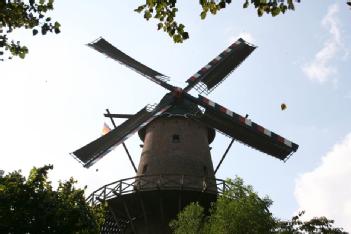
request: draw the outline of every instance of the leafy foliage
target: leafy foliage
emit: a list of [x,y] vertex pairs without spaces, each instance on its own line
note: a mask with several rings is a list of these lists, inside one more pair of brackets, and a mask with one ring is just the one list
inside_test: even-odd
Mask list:
[[260,198],[258,194],[254,192],[252,187],[244,185],[242,179],[236,178],[234,181],[230,180],[226,180],[230,188],[219,198],[212,208],[211,215],[209,222],[211,224],[208,228],[209,233],[268,233],[274,226],[275,222],[273,217],[268,208],[273,203],[268,197]]
[[28,179],[22,176],[20,171],[16,171],[8,174],[0,179],[0,233],[95,233],[99,233],[100,227],[104,221],[104,207],[91,207],[86,203],[84,195],[84,190],[74,188],[76,181],[72,178],[64,182],[60,182],[56,191],[52,187],[47,175],[49,170],[54,168],[50,165],[39,168],[33,168],[30,173]]
[[170,226],[174,231],[174,234],[188,234],[199,233],[199,234],[204,232],[203,228],[205,219],[204,210],[203,206],[202,208],[198,203],[191,203],[191,204],[184,208],[184,210],[178,214],[177,220],[175,220],[171,221]]
[[176,6],[176,0],[163,0],[159,1],[155,0],[146,0],[146,2],[144,5],[140,5],[135,11],[139,13],[143,13],[146,20],[148,20],[153,17],[159,21],[158,25],[157,23],[158,30],[162,29],[169,34],[169,36],[173,38],[174,42],[182,42],[189,37],[188,32],[184,31],[185,27],[183,24],[178,24],[175,20],[176,14],[178,10]]
[[254,234],[268,233],[291,234],[313,233],[330,234],[346,234],[342,228],[337,228],[333,227],[334,221],[323,217],[317,217],[307,221],[301,221],[301,216],[305,213],[302,212],[288,221],[282,221],[273,217],[269,210],[272,202],[268,197],[260,198],[258,194],[254,191],[252,187],[244,184],[242,179],[238,178],[234,180],[228,180],[229,188],[224,194],[219,197],[210,210],[208,216],[205,211],[198,203],[193,203],[184,208],[184,210],[180,212],[175,220],[171,221],[170,226],[175,234]]
[[[210,215],[205,217],[204,209],[197,204],[192,204],[187,207],[178,215],[177,219],[172,221],[170,225],[174,233],[207,233],[211,234],[226,233],[230,234],[235,233],[269,233],[275,226],[275,220],[268,209],[272,202],[268,197],[260,198],[256,192],[254,192],[252,187],[244,185],[242,179],[238,178],[234,180],[227,180],[229,188],[224,194],[220,196],[209,211]],[[183,232],[183,230],[192,230],[189,232]],[[190,229],[188,228],[194,225],[194,229]]]
[[[158,22],[157,26],[158,30],[162,30],[172,37],[175,43],[181,43],[185,40],[189,38],[189,34],[185,30],[184,24],[179,23],[175,20],[178,9],[176,6],[178,0],[146,0],[144,4],[135,9],[135,12],[142,13],[145,19],[148,20],[154,17]],[[243,8],[246,8],[250,6],[254,6],[257,10],[258,17],[265,14],[269,14],[273,16],[276,16],[282,13],[284,14],[287,10],[294,10],[295,8],[293,0],[244,0]],[[227,7],[227,5],[231,3],[231,0],[200,0],[199,3],[201,6],[202,10],[200,14],[201,19],[205,19],[208,13],[215,14],[219,11]],[[300,0],[295,0],[296,2],[300,2]]]
[[[41,32],[42,35],[46,35],[49,32],[60,33],[60,23],[52,21],[51,17],[46,16],[47,12],[53,9],[54,0],[30,0],[26,1],[20,0],[0,0],[0,60],[4,60],[3,58],[9,52],[9,60],[13,56],[17,56],[23,59],[29,51],[25,45],[21,45],[20,41],[11,40],[7,37],[16,29],[22,28],[31,30],[34,36]],[[185,25],[175,20],[178,9],[176,6],[178,0],[145,0],[145,4],[139,6],[135,11],[143,14],[144,18],[147,20],[154,18],[158,20],[157,26],[158,30],[162,30],[167,33],[176,43],[180,43],[189,38],[189,34],[185,29]],[[261,16],[265,13],[275,16],[286,12],[286,10],[294,10],[294,5],[293,0],[244,0],[243,7],[246,8],[253,5],[257,10],[257,14]],[[227,7],[231,0],[200,0],[199,3],[202,8],[200,15],[201,19],[205,19],[208,13],[215,14],[222,9]],[[294,0],[298,2],[301,0]]]
[[330,220],[325,217],[317,217],[310,219],[312,220],[305,221],[301,221],[301,218],[305,212],[303,211],[297,215],[293,217],[291,221],[278,221],[277,224],[277,228],[274,230],[278,233],[287,234],[311,233],[315,233],[338,234],[347,234],[347,232],[344,232],[342,228],[337,228],[333,227],[334,220]]
[[21,28],[28,29],[32,31],[33,35],[37,35],[40,31],[42,35],[46,35],[49,32],[60,33],[60,24],[57,22],[52,22],[52,19],[46,15],[48,11],[53,10],[53,4],[54,0],[38,0],[40,1],[32,0],[27,1],[15,0],[0,0],[0,59],[3,60],[2,57],[5,56],[5,52],[10,52],[11,55],[7,58],[11,59],[13,55],[14,56],[18,56],[23,59],[28,52],[28,48],[20,43],[19,41],[9,40],[8,35],[13,32],[13,30]]

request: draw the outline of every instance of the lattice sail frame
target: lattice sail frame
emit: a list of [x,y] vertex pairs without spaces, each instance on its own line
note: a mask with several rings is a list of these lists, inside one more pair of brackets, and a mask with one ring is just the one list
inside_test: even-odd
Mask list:
[[193,87],[201,94],[208,94],[211,92],[229,76],[257,47],[255,45],[251,44],[240,38],[231,45],[220,54],[203,67],[186,81],[189,85],[183,90],[188,90]]
[[[169,108],[172,106],[166,103],[165,105],[161,106],[157,104],[152,105],[148,105],[132,117],[136,117],[139,113],[143,115],[143,111],[150,114],[143,117],[147,119],[141,121],[137,119],[134,121],[138,121],[134,124],[130,125],[126,124],[129,130],[124,129],[123,132],[128,131],[128,133],[114,138],[107,140],[102,140],[107,138],[113,134],[118,133],[119,129],[124,126],[122,125],[131,121],[131,119],[129,119],[105,135],[101,137],[87,145],[77,150],[71,154],[74,158],[80,162],[84,167],[89,168],[104,156],[112,151],[120,144],[126,140],[139,130],[144,127],[160,115]],[[112,140],[115,143],[111,143]]]
[[[224,134],[235,138],[243,143],[261,151],[285,161],[291,154],[297,150],[298,145],[263,127],[259,125],[200,95],[197,99],[187,93],[190,89],[195,88],[201,93],[209,93],[227,78],[229,74],[235,70],[251,53],[257,47],[240,38],[205,66],[187,80],[188,85],[183,89],[168,84],[169,78],[137,61],[116,48],[104,39],[100,38],[95,41],[87,45],[141,74],[145,77],[165,88],[171,91],[172,100],[167,100],[167,103],[160,103],[156,106],[150,106],[146,107],[141,110],[151,114],[147,114],[143,118],[143,113],[138,115],[139,112],[107,134],[101,137],[78,150],[71,155],[86,167],[89,167],[105,155],[110,152],[118,145],[159,116],[172,106],[176,104],[175,100],[182,98],[188,99],[199,105],[201,112],[185,116],[194,118],[203,115],[202,120],[205,124],[218,122],[213,127]],[[257,143],[261,140],[252,138],[253,143],[239,137],[235,134],[233,126],[232,132],[221,123],[221,119],[225,122],[240,125],[240,131],[254,132],[256,138],[262,137],[262,143],[266,139],[266,143],[279,145],[290,148],[285,150],[285,153],[279,156],[270,154],[268,149],[265,150],[261,143]],[[132,118],[136,119],[135,124],[128,124]],[[118,130],[123,130],[123,134],[116,134]],[[227,117],[220,116],[224,113]],[[142,120],[138,120],[139,116]]]
[[[298,145],[287,139],[275,133],[252,121],[248,118],[246,118],[232,111],[227,108],[216,103],[200,95],[197,101],[201,101],[205,109],[204,117],[208,111],[217,111],[227,116],[230,121],[230,124],[236,124],[241,128],[246,129],[256,135],[257,135],[257,139],[262,139],[262,143],[255,141],[257,143],[250,143],[250,140],[246,139],[246,137],[242,139],[233,135],[233,130],[231,133],[229,129],[222,128],[221,130],[218,126],[212,126],[217,130],[221,132],[225,135],[234,138],[242,143],[251,147],[259,150],[272,156],[285,161],[290,157],[292,153],[297,151]],[[269,144],[271,143],[284,148],[283,152],[272,154],[267,152],[272,152],[276,150],[272,150],[265,149],[265,145],[261,146],[261,144]],[[247,137],[248,139],[251,134],[247,133],[249,134]],[[263,141],[266,140],[266,143]]]

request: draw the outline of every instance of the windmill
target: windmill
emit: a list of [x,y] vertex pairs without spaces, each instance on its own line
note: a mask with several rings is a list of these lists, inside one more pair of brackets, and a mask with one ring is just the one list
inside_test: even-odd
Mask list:
[[[71,154],[87,169],[108,153],[115,147],[122,143],[128,154],[124,141],[137,132],[144,144],[137,170],[130,158],[137,175],[135,177],[117,181],[106,185],[92,193],[89,198],[91,202],[96,203],[107,201],[109,208],[109,217],[102,232],[110,231],[132,233],[169,233],[168,223],[182,208],[191,202],[196,201],[206,207],[216,199],[217,194],[225,191],[225,182],[215,178],[215,174],[226,156],[231,146],[235,140],[276,158],[285,161],[298,149],[298,145],[250,120],[247,116],[242,116],[206,98],[202,94],[208,94],[227,78],[230,73],[236,68],[254,51],[256,47],[240,38],[188,79],[184,88],[179,88],[168,83],[169,78],[137,61],[116,48],[104,39],[100,38],[87,45],[135,71],[169,91],[157,105],[148,105],[133,115],[111,114],[108,110],[105,116],[111,118],[115,128],[106,134],[75,151]],[[211,158],[209,145],[215,137],[215,130],[233,139],[232,140],[215,170]],[[114,124],[113,118],[127,118],[127,120],[118,126]],[[189,91],[194,88],[199,92],[198,98],[190,95]]]

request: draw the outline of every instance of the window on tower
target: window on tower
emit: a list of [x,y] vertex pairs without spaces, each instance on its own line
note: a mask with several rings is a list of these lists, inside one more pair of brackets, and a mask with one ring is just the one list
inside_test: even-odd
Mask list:
[[180,136],[178,134],[174,134],[172,137],[172,142],[175,143],[179,143],[180,141]]

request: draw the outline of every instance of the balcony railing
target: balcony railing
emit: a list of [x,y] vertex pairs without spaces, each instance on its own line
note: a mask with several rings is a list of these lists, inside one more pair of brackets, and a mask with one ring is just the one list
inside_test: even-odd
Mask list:
[[213,178],[203,177],[198,177],[185,175],[173,174],[167,174],[165,175],[147,175],[137,176],[116,181],[105,185],[91,193],[87,199],[90,204],[95,205],[112,198],[127,194],[134,193],[138,191],[168,190],[179,190],[198,191],[215,194],[222,194],[229,188],[225,180]]

